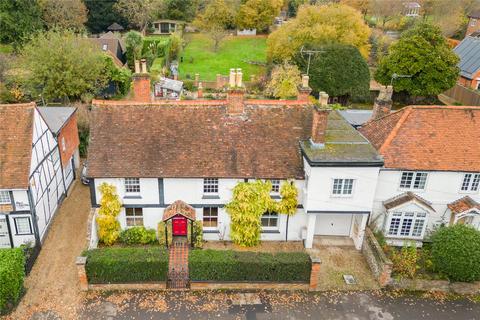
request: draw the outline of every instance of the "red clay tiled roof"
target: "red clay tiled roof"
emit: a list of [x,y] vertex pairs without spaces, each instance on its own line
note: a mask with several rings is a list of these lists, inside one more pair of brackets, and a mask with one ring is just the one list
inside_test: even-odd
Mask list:
[[370,121],[361,128],[360,132],[374,145],[385,160],[385,167],[390,168],[410,170],[466,171],[480,171],[480,107],[454,106],[410,106],[376,120]]
[[428,201],[412,192],[408,191],[408,192],[403,193],[384,201],[383,204],[386,209],[392,209],[414,200],[426,207],[432,211],[435,211],[431,205],[432,204]]
[[0,105],[0,189],[24,189],[28,188],[32,146],[33,124],[35,103],[27,103],[25,104],[18,104]]
[[465,196],[465,197],[459,199],[447,205],[450,210],[454,213],[461,213],[474,208],[480,209],[480,204],[474,200],[469,196]]
[[303,178],[303,164],[299,147],[299,141],[308,139],[311,131],[312,115],[312,107],[300,101],[277,101],[247,100],[243,117],[227,115],[227,101],[191,101],[190,100],[149,104],[129,102],[94,101],[88,161],[88,176],[93,177],[193,177],[244,178]]
[[163,214],[162,221],[164,221],[168,220],[178,214],[179,214],[191,220],[195,220],[196,214],[195,210],[194,208],[183,201],[179,200],[177,200],[170,205],[166,208],[165,209]]

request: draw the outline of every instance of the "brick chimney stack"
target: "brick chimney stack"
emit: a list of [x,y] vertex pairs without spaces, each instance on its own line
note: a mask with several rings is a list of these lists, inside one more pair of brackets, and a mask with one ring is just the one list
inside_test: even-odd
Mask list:
[[392,107],[393,102],[392,99],[393,91],[393,87],[389,85],[390,86],[381,86],[379,94],[374,103],[372,116],[370,120],[375,120],[387,115],[390,114]]
[[309,76],[307,75],[302,75],[302,81],[301,85],[298,88],[298,93],[297,100],[301,101],[305,101],[307,102],[309,101],[309,97],[312,90],[309,86]]
[[234,115],[243,114],[244,110],[244,100],[245,90],[243,86],[242,76],[243,76],[241,69],[230,69],[229,82],[229,88],[227,94],[227,110],[228,114]]
[[328,122],[328,116],[331,110],[328,107],[328,102],[329,96],[324,92],[320,92],[319,98],[320,106],[314,106],[313,111],[312,124],[311,139],[311,143],[313,147],[321,148],[325,146],[325,136]]
[[147,70],[147,64],[145,58],[140,61],[136,60],[135,62],[135,73],[133,76],[133,97],[134,101],[143,102],[151,102],[150,81],[150,77]]

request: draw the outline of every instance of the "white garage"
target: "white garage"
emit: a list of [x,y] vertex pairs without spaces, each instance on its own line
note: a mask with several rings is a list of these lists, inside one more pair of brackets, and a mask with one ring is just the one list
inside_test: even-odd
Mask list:
[[318,214],[317,217],[315,227],[315,235],[340,236],[350,236],[353,214]]

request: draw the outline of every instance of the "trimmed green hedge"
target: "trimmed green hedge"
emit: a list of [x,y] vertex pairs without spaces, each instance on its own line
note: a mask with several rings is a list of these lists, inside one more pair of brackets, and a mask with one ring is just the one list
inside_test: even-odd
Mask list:
[[89,283],[97,284],[108,283],[128,283],[158,281],[164,281],[167,279],[168,265],[168,254],[165,249],[156,247],[150,248],[141,248],[102,248],[86,251],[84,255],[87,256],[86,270]]
[[311,261],[308,254],[301,252],[286,252],[273,254],[269,253],[265,253],[215,250],[192,250],[189,254],[189,267],[190,279],[193,281],[265,281],[280,282],[303,281],[309,281],[311,269]]
[[22,249],[18,248],[12,249],[0,249],[0,314],[2,314],[13,308],[20,298],[22,293],[25,274],[25,257]]

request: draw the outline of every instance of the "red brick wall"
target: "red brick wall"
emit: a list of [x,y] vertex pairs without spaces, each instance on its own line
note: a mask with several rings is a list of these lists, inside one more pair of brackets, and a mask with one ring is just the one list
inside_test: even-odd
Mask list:
[[314,143],[323,144],[325,143],[325,134],[327,126],[327,120],[329,112],[329,110],[321,109],[319,109],[315,107],[313,110],[313,118],[311,138]]
[[466,32],[466,37],[474,32],[475,32],[480,30],[480,19],[473,19],[477,21],[475,21],[474,25],[472,25],[472,19],[471,17],[468,23],[467,31]]
[[143,102],[150,102],[151,100],[150,79],[148,75],[135,75],[133,79],[133,81],[134,101]]
[[[62,163],[62,167],[65,167],[69,160],[72,156],[79,145],[79,140],[77,122],[77,117],[75,112],[65,125],[60,131],[58,137],[58,141],[61,159]],[[63,150],[62,141],[65,141],[65,150]]]

